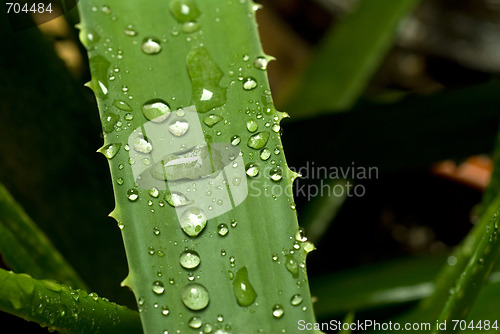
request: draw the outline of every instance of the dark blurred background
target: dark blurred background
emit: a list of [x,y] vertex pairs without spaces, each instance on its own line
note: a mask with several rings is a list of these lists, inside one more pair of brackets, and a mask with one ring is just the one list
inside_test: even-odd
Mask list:
[[[496,137],[499,101],[495,79],[500,71],[500,6],[499,0],[423,0],[413,13],[399,24],[393,44],[371,79],[358,103],[350,111],[326,112],[318,119],[288,119],[283,122],[283,146],[290,166],[297,169],[312,161],[324,166],[348,166],[353,162],[361,166],[379,168],[378,178],[358,181],[366,188],[366,196],[347,199],[308,260],[308,269],[311,278],[379,261],[411,255],[442,254],[458,244],[470,229],[476,218],[474,208],[480,201],[492,170],[491,155]],[[42,227],[96,292],[115,301],[134,307],[130,292],[118,286],[127,271],[119,230],[107,215],[114,207],[111,183],[105,159],[94,152],[101,144],[99,118],[92,93],[82,85],[90,79],[85,51],[77,42],[76,15],[74,11],[69,15],[43,24],[40,29],[47,39],[32,31],[12,34],[4,24],[0,41],[9,51],[1,51],[0,102],[0,178],[33,219]],[[325,35],[360,4],[356,0],[261,0],[263,7],[257,15],[264,51],[278,60],[270,63],[268,70],[273,96],[278,110],[284,111],[290,92],[289,84],[314,60],[315,51]],[[17,332],[45,332],[37,326],[0,313],[2,323],[12,323]],[[298,196],[296,200],[299,221],[313,200]],[[106,253],[92,254],[93,245],[112,244]],[[109,271],[108,280],[93,281],[94,272]],[[452,132],[441,129],[443,124],[454,123],[455,119],[461,120]],[[80,255],[81,250],[90,251],[92,262],[85,262]],[[33,54],[33,50],[43,49],[45,44],[53,47],[44,54]],[[94,233],[94,226],[104,226],[107,233]],[[78,232],[67,226],[67,222],[79,225]],[[69,129],[63,136],[58,130],[61,126]],[[46,101],[39,100],[40,92],[44,94]],[[319,181],[304,180],[305,185]],[[70,178],[72,187],[64,186]],[[74,212],[85,212],[76,218]],[[57,81],[50,79],[57,72]],[[78,97],[68,101],[65,96]],[[61,59],[54,62],[54,54]]]

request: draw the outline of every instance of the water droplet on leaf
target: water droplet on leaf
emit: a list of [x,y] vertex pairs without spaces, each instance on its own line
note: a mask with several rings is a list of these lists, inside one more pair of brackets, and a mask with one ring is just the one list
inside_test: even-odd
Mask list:
[[191,250],[186,250],[181,254],[179,262],[183,268],[188,269],[193,269],[199,266],[200,262],[201,262],[199,254],[195,251]]
[[254,303],[257,296],[257,294],[254,289],[249,280],[247,267],[245,266],[238,270],[235,278],[233,282],[233,291],[239,305],[244,307],[249,306]]
[[164,101],[160,99],[153,99],[145,103],[141,108],[144,115],[148,120],[158,123],[162,122],[170,116],[171,110],[169,105]]
[[188,235],[192,237],[196,237],[205,228],[207,221],[206,214],[199,208],[193,206],[184,211],[180,219],[180,225],[184,232]]
[[195,311],[205,309],[208,305],[210,300],[208,291],[205,287],[201,285],[196,283],[192,283],[185,286],[182,291],[181,296],[182,301],[186,307],[190,309]]
[[154,37],[145,37],[143,41],[141,47],[142,50],[145,54],[150,55],[154,55],[160,53],[162,49],[161,42],[160,40]]
[[258,133],[251,136],[248,141],[247,144],[250,148],[256,149],[260,149],[264,147],[267,144],[270,134],[267,130],[262,132]]

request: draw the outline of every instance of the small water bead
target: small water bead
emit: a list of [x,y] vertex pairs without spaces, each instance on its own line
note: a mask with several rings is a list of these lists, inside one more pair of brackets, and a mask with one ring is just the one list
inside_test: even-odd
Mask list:
[[189,204],[192,202],[183,194],[178,192],[172,192],[170,193],[165,194],[164,198],[167,202],[167,203],[173,207],[177,207]]
[[160,295],[164,293],[165,289],[163,283],[160,281],[155,281],[152,286],[152,290],[155,294]]
[[154,235],[158,235],[156,236],[160,235],[160,231],[159,227],[154,227],[153,230]]
[[158,188],[154,187],[152,187],[149,191],[149,195],[154,198],[158,198],[159,194],[159,192]]
[[263,71],[267,69],[268,64],[268,60],[264,57],[259,57],[254,60],[254,67],[258,69],[263,70]]
[[207,218],[204,212],[198,207],[192,206],[187,209],[181,216],[180,221],[180,225],[183,231],[188,235],[192,237],[198,236],[205,227],[207,222]]
[[198,31],[201,27],[201,25],[197,22],[191,21],[187,21],[189,22],[185,22],[182,27],[182,31],[185,33],[192,33]]
[[123,101],[119,100],[115,100],[112,105],[119,109],[125,111],[131,111],[132,109],[129,104]]
[[109,133],[113,132],[115,130],[115,126],[117,122],[118,122],[120,118],[117,114],[113,113],[107,113],[101,118],[102,125],[104,132]]
[[127,191],[127,198],[131,201],[136,201],[139,197],[139,193],[137,189],[132,188]]
[[153,247],[149,247],[148,249],[148,253],[151,255],[154,255],[155,253],[155,251]]
[[107,159],[111,159],[116,156],[116,155],[121,147],[122,144],[120,143],[113,143],[105,146],[100,149],[99,148],[99,152],[103,154]]
[[202,319],[200,317],[194,316],[189,320],[188,325],[188,326],[194,329],[197,329],[202,327],[203,323]]
[[211,325],[207,323],[207,325],[206,323],[203,329],[203,333],[208,334],[212,333],[213,329],[212,325]]
[[180,23],[197,20],[196,19],[200,16],[200,12],[194,0],[175,0],[170,3],[170,9],[176,20]]
[[235,266],[235,260],[234,256],[231,256],[229,260],[230,260],[230,266],[233,267]]
[[278,262],[279,258],[278,254],[274,253],[272,257],[272,260],[276,262],[277,260]]
[[233,219],[231,221],[231,227],[235,228],[237,225],[237,220]]
[[168,128],[171,134],[172,133],[174,136],[178,137],[182,136],[187,132],[189,128],[189,124],[187,121],[183,120],[176,120],[171,123],[170,124]]
[[297,306],[301,304],[303,300],[303,298],[300,294],[296,294],[292,296],[290,300],[290,304],[293,306]]
[[227,225],[223,223],[222,223],[218,225],[217,230],[218,228],[218,233],[219,235],[224,237],[225,236],[229,233],[229,229]]
[[142,50],[145,54],[150,55],[154,55],[160,53],[162,49],[161,42],[160,40],[154,37],[145,37],[143,41],[141,47]]
[[132,37],[137,36],[138,33],[137,32],[133,27],[132,25],[127,25],[124,29],[124,34],[127,36]]
[[224,320],[224,318],[222,314],[218,314],[217,317],[217,321],[219,322],[223,322]]
[[207,126],[212,127],[223,120],[223,117],[213,114],[209,114],[211,115],[207,115],[204,119],[204,122]]
[[161,315],[167,316],[170,312],[168,307],[167,306],[163,306],[162,309],[161,313],[163,314]]
[[191,250],[187,250],[182,253],[180,257],[179,262],[182,267],[186,269],[194,269],[198,267],[201,261],[199,254],[195,251]]
[[[127,113],[126,115],[125,113],[124,119],[127,121],[132,121],[134,117],[132,113]],[[129,124],[130,126],[130,123]]]
[[255,89],[257,86],[257,81],[253,77],[249,77],[245,79],[243,83],[243,89],[248,91],[251,90]]
[[281,180],[283,176],[282,169],[279,167],[274,167],[270,172],[270,177],[273,181],[277,182]]
[[143,114],[147,119],[156,123],[160,123],[167,119],[170,115],[171,109],[168,103],[163,100],[159,99],[153,99],[148,101],[141,107]]
[[195,311],[204,309],[208,306],[210,299],[209,294],[206,288],[200,284],[192,283],[185,286],[182,291],[181,295],[181,299],[185,306],[190,309]]
[[138,152],[146,154],[151,152],[153,148],[152,144],[145,139],[141,137],[136,137],[134,140],[132,145],[134,150]]
[[245,307],[249,306],[254,303],[255,299],[257,298],[257,294],[249,280],[247,267],[245,266],[238,270],[235,278],[233,282],[233,291],[239,305]]
[[267,148],[263,148],[260,152],[260,158],[264,161],[268,160],[269,159],[271,155],[271,151]]
[[271,128],[275,133],[279,133],[281,129],[281,126],[280,125],[275,123]]
[[282,306],[279,304],[277,304],[273,306],[272,313],[273,316],[278,319],[282,317],[284,314],[284,310]]
[[254,119],[249,119],[246,123],[246,124],[248,131],[253,132],[257,131],[258,127],[258,122]]
[[236,135],[232,137],[231,138],[231,144],[234,146],[238,146],[241,141],[241,137],[237,135]]
[[287,270],[291,273],[294,278],[298,278],[299,274],[299,266],[295,260],[292,255],[288,254],[285,258],[285,266]]
[[252,135],[249,139],[247,143],[248,147],[255,149],[261,149],[267,144],[270,134],[268,131],[265,131]]
[[256,177],[259,173],[259,168],[257,164],[253,163],[250,163],[246,165],[246,174],[250,177]]
[[226,256],[227,252],[226,254],[226,250],[222,249],[224,250],[221,250],[221,256]]
[[124,230],[123,229],[125,226],[126,225],[122,222],[118,222],[118,224],[117,224],[120,230]]

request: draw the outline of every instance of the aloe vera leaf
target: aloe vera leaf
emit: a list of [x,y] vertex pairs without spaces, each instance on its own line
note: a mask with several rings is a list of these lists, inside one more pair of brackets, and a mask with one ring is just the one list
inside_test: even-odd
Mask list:
[[64,283],[74,288],[79,288],[86,289],[86,285],[72,267],[63,257],[46,236],[36,225],[13,198],[4,186],[0,183],[0,252],[6,262],[12,270],[21,273],[27,273],[36,278],[53,279]]
[[[279,121],[285,116],[273,108],[265,70],[268,58],[261,49],[254,18],[255,4],[249,1],[199,1],[187,0],[135,2],[108,1],[104,7],[99,1],[80,1],[82,24],[81,39],[88,50],[92,74],[91,86],[96,94],[105,133],[102,151],[109,161],[115,194],[116,207],[111,214],[121,228],[129,265],[129,274],[123,284],[132,288],[137,300],[145,333],[173,332],[196,333],[202,328],[243,333],[261,331],[271,333],[280,331],[295,332],[298,321],[315,322],[305,269],[305,256],[314,246],[299,234],[293,199],[288,189],[296,175],[289,170],[284,159],[279,133]],[[162,147],[161,141],[174,141],[175,147]],[[193,149],[178,153],[182,146]],[[187,184],[191,189],[178,190]]]
[[97,110],[90,92],[72,77],[62,61],[57,56],[50,41],[36,27],[18,32],[11,32],[5,11],[0,12],[0,44],[10,46],[0,49],[0,129],[2,145],[0,145],[0,178],[16,200],[81,276],[91,289],[122,304],[135,305],[132,294],[116,284],[127,271],[126,259],[120,234],[116,230],[114,221],[106,216],[113,204],[111,183],[106,168],[106,164],[95,151],[100,142],[100,121],[94,117]]
[[[336,192],[332,191],[322,196],[318,196],[309,201],[301,217],[302,225],[306,232],[309,240],[314,243],[317,243],[324,234],[337,215],[347,197],[347,192],[343,191],[340,196],[337,196]],[[328,182],[329,189],[333,189],[337,186],[344,188],[351,181],[334,179]]]
[[[476,240],[472,244],[472,254],[464,259],[467,263],[462,273],[456,278],[456,282],[449,291],[449,295],[439,317],[440,321],[455,319],[463,319],[467,316],[469,311],[485,281],[491,272],[500,254],[498,244],[497,231],[499,222],[500,202],[500,196],[498,196],[483,214],[479,223],[479,233],[475,234]],[[447,330],[451,333],[460,331],[458,329],[453,331]],[[434,329],[432,333],[438,333],[438,329]]]
[[26,274],[16,274],[0,268],[0,310],[20,317],[26,320],[36,322],[52,331],[56,330],[62,333],[86,333],[90,334],[99,333],[141,333],[141,326],[138,313],[127,308],[113,303],[106,299],[99,297],[94,293],[89,294],[81,290],[74,290],[63,284],[50,280],[37,280]]
[[[286,153],[289,165],[297,167],[303,166],[304,161],[315,161],[317,166],[350,166],[354,160],[358,166],[376,166],[380,172],[405,168],[427,168],[431,163],[445,159],[462,159],[474,154],[493,152],[497,130],[499,97],[497,93],[500,87],[496,80],[485,84],[419,97],[413,97],[391,105],[372,105],[363,107],[352,112],[327,115],[294,123],[293,118],[282,125],[287,135],[282,138],[284,147],[294,147]],[[329,133],[329,139],[325,140],[324,133]]]
[[403,0],[369,1],[365,0],[358,3],[357,7],[330,30],[320,43],[316,52],[307,68],[294,83],[296,87],[290,87],[289,99],[284,102],[283,108],[293,116],[299,118],[309,117],[328,110],[332,112],[350,109],[362,93],[369,81],[393,43],[396,29],[401,19],[411,11],[419,1],[415,0]]

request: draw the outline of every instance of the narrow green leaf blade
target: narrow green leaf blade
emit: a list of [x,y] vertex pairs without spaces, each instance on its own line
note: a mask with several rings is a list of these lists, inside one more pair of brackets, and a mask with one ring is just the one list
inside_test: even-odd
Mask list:
[[315,322],[305,268],[305,256],[315,247],[299,234],[294,202],[289,187],[296,176],[286,165],[279,135],[281,119],[286,116],[274,109],[265,71],[269,57],[262,52],[253,15],[258,6],[250,1],[191,0],[153,1],[143,3],[109,0],[104,7],[98,0],[81,1],[82,31],[81,38],[89,53],[92,75],[91,86],[97,96],[105,137],[105,144],[100,150],[109,160],[114,185],[116,208],[111,214],[121,226],[130,272],[124,283],[134,291],[146,333],[176,332],[187,333],[216,330],[239,333],[297,331],[297,320]]
[[76,288],[86,289],[86,285],[68,262],[64,258],[40,229],[36,225],[13,198],[4,186],[0,183],[0,253],[11,269],[17,272],[30,274],[32,276],[41,279],[53,279],[64,283]]
[[36,280],[26,274],[15,274],[0,268],[0,310],[23,318],[27,320],[36,322],[52,331],[56,330],[62,333],[73,333],[90,334],[101,333],[114,334],[123,333],[138,334],[142,332],[138,313],[99,297],[95,293],[89,294],[81,290],[73,290],[67,286],[50,280]]
[[344,18],[328,32],[319,46],[308,67],[290,90],[289,99],[285,101],[283,109],[295,117],[300,118],[308,117],[329,110],[333,112],[350,109],[363,92],[369,81],[393,43],[396,28],[401,19],[413,9],[418,0],[389,0],[379,1],[361,0],[355,9]]

